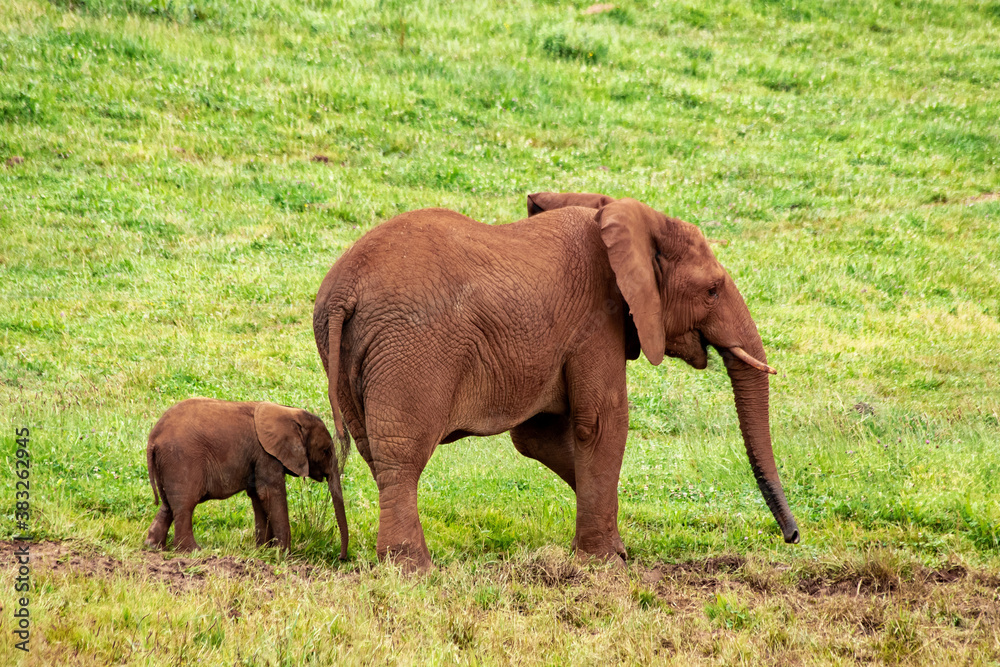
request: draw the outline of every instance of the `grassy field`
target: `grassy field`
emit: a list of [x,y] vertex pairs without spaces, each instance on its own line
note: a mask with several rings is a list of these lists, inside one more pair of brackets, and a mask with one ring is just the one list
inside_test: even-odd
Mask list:
[[[0,6],[0,435],[5,459],[0,538],[15,536],[14,429],[30,427],[33,552],[30,653],[14,649],[14,545],[0,542],[0,660],[6,664],[577,664],[638,663],[711,664],[998,664],[1000,651],[1000,3],[922,0],[870,3],[822,0],[624,3],[590,15],[587,2],[341,2],[325,0],[6,0]],[[146,552],[141,545],[155,511],[143,457],[147,433],[166,406],[189,396],[278,401],[331,417],[311,329],[312,302],[324,273],[344,249],[376,223],[409,209],[443,205],[492,224],[522,218],[527,192],[588,191],[635,198],[700,226],[744,293],[778,374],[772,381],[772,428],[781,475],[804,542],[785,546],[751,478],[721,360],[699,373],[678,361],[630,363],[631,432],[621,482],[620,526],[632,559],[624,576],[577,564],[569,553],[575,505],[570,489],[537,464],[517,456],[507,436],[461,441],[438,449],[422,479],[420,509],[436,572],[408,580],[376,560],[377,493],[367,466],[353,454],[344,477],[353,559],[339,564],[334,516],[323,484],[290,481],[293,549],[289,556],[253,548],[253,515],[246,497],[201,505],[194,522],[202,553],[190,559]]]

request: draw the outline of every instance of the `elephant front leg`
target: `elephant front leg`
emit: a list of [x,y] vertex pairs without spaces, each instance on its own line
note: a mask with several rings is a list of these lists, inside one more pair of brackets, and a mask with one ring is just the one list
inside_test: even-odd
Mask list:
[[627,556],[618,528],[618,485],[624,450],[625,432],[620,435],[599,432],[607,429],[598,417],[596,424],[583,426],[579,422],[575,428],[577,435],[576,462],[577,498],[576,533],[573,544],[577,552],[620,562]]
[[618,530],[618,486],[628,429],[627,397],[625,393],[624,372],[621,368],[621,383],[609,382],[609,378],[583,378],[575,387],[572,408],[572,428],[577,504],[575,547],[577,552],[620,563],[627,555]]
[[[567,416],[552,414],[539,414],[511,430],[511,437],[517,451],[523,455],[537,460],[554,472],[567,483],[573,491],[577,491],[576,470],[577,445],[572,422]],[[613,530],[615,537],[615,547],[617,554],[627,559],[626,549],[618,534],[616,521]],[[579,529],[571,544],[571,549],[577,551]],[[617,487],[615,493],[615,503],[617,503]]]
[[274,538],[274,534],[266,513],[263,503],[255,492],[248,491],[248,495],[251,500],[254,512],[255,520],[255,542],[258,547],[269,546]]
[[286,551],[290,549],[291,537],[287,503],[287,495],[284,483],[271,487],[258,488],[258,494],[266,516],[265,544],[275,544]]

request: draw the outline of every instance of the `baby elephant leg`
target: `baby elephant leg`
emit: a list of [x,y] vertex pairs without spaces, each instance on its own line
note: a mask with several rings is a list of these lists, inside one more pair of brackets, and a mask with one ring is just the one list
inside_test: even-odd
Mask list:
[[273,539],[278,546],[286,550],[290,549],[290,527],[288,514],[286,490],[283,475],[280,483],[263,487],[259,486],[257,490],[266,518],[269,542]]
[[173,513],[165,502],[163,502],[148,532],[145,544],[151,548],[160,549],[166,548],[167,534],[170,526],[173,521]]
[[192,502],[181,505],[174,513],[174,550],[185,552],[201,549],[196,542],[193,533],[193,511],[197,503]]
[[274,533],[262,500],[258,496],[255,492],[248,491],[248,495],[251,500],[255,516],[255,538],[257,547],[270,546],[274,538]]

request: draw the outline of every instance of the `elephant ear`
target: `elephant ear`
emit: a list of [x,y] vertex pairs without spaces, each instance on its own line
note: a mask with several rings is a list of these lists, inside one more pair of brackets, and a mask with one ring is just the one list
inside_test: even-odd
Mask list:
[[608,257],[616,278],[616,282],[629,307],[639,338],[641,349],[650,363],[657,365],[661,364],[665,351],[665,336],[663,320],[663,307],[654,264],[657,248],[654,237],[654,231],[661,216],[656,211],[636,200],[627,198],[611,202],[598,212],[597,219],[600,225],[601,237],[608,251]]
[[547,211],[565,207],[576,206],[599,209],[614,201],[611,197],[602,194],[586,193],[558,193],[545,192],[527,195],[527,208],[529,217]]
[[254,423],[259,442],[265,451],[276,458],[289,470],[300,477],[307,477],[309,471],[307,455],[301,428],[296,418],[301,411],[269,402],[262,402],[256,406],[254,413]]

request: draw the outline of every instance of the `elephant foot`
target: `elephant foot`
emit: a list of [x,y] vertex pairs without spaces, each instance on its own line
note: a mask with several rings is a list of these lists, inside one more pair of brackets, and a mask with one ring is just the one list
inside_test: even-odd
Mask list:
[[616,552],[624,561],[628,561],[628,554],[625,546],[619,535],[618,535],[616,542]]
[[616,530],[614,536],[605,536],[595,537],[584,542],[582,547],[579,536],[575,536],[570,548],[576,553],[577,560],[583,562],[592,562],[610,566],[615,569],[624,569],[627,557],[627,552],[619,535]]
[[155,519],[147,532],[145,543],[147,547],[160,550],[166,547],[168,534],[173,518],[172,512],[164,503],[159,510]]
[[166,531],[154,524],[150,529],[145,540],[145,544],[149,549],[160,550],[165,549],[167,540]]
[[423,574],[431,571],[434,567],[426,546],[420,547],[407,543],[406,543],[378,551],[378,556],[381,562],[387,560],[399,567],[402,573],[407,575],[414,574]]
[[576,559],[582,564],[593,564],[610,567],[615,570],[624,570],[626,567],[625,559],[622,555],[616,552],[608,553],[590,553],[580,550],[576,550]]
[[174,551],[177,552],[187,553],[202,549],[196,542],[192,541],[190,542],[182,542],[174,545]]
[[[608,550],[587,551],[583,551],[578,548],[578,538],[574,535],[570,548],[579,555],[586,554],[598,558],[605,558],[611,561],[612,555]],[[628,560],[628,554],[623,542],[618,534],[614,540],[614,553],[624,562]]]

